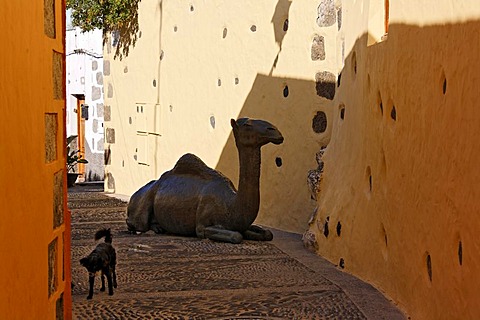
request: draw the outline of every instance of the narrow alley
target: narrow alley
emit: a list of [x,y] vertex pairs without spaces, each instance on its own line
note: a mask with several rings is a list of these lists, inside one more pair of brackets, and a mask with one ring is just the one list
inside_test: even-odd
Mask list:
[[[238,245],[214,242],[207,240],[155,234],[151,232],[140,235],[127,234],[125,222],[126,214],[126,203],[103,193],[103,185],[93,185],[69,188],[68,202],[72,215],[72,279],[73,317],[79,319],[390,319],[405,319],[404,315],[390,302],[371,286],[343,272],[322,258],[304,249],[300,235],[274,230],[274,240],[270,242],[245,241]],[[89,254],[96,244],[93,238],[95,232],[102,227],[111,228],[113,233],[113,244],[117,252],[117,270],[118,286],[112,297],[100,291],[100,276],[97,276],[93,300],[86,300],[88,289],[88,273],[79,263],[80,259]]]

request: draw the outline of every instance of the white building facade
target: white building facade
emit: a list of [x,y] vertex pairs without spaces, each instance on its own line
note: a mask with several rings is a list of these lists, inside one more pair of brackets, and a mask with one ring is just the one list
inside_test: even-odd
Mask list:
[[78,135],[77,145],[84,157],[90,162],[78,170],[84,174],[78,179],[88,181],[98,181],[103,180],[104,174],[104,131],[103,127],[104,117],[103,72],[103,55],[102,30],[96,30],[88,32],[82,32],[80,28],[72,26],[70,14],[67,10],[66,51],[66,127],[67,136]]

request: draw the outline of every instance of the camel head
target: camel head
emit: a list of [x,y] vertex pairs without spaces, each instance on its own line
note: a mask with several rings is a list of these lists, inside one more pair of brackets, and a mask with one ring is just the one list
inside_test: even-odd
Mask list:
[[237,120],[231,119],[231,123],[237,147],[243,146],[260,147],[268,143],[279,144],[283,143],[284,138],[278,129],[270,123],[266,121],[247,118],[241,118]]

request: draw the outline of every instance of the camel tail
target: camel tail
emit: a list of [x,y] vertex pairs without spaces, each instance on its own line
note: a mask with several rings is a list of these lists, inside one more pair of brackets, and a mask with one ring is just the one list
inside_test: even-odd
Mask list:
[[95,239],[96,241],[104,237],[105,237],[105,242],[111,244],[112,242],[112,237],[111,233],[110,228],[106,229],[105,227],[104,229],[98,230],[95,235]]

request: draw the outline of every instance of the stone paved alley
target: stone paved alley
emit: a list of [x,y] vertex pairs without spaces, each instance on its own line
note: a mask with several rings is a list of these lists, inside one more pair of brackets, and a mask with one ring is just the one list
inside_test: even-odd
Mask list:
[[[150,232],[142,235],[131,235],[126,232],[126,203],[103,193],[103,186],[79,186],[69,189],[69,205],[72,215],[72,247],[73,317],[77,319],[390,319],[405,319],[404,315],[390,302],[371,286],[343,272],[320,257],[304,249],[300,235],[274,230],[274,239],[271,243],[246,241],[238,245],[220,243],[194,238],[159,235]],[[98,275],[93,300],[86,300],[88,288],[88,273],[77,261],[90,253],[96,244],[93,238],[95,231],[104,227],[111,228],[118,259],[117,269],[118,287],[111,296],[99,291],[100,280]]]

